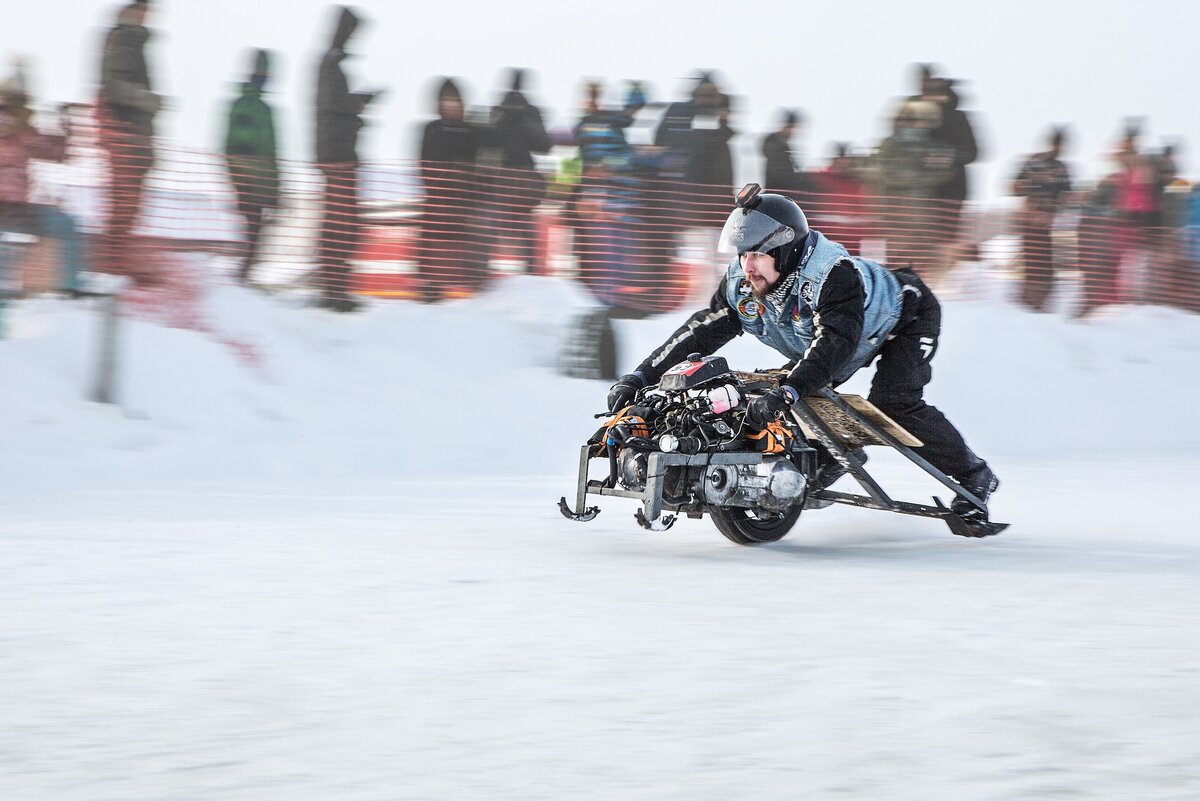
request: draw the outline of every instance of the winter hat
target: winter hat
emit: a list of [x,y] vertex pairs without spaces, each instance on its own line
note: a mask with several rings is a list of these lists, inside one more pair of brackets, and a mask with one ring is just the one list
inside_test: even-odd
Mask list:
[[437,103],[450,100],[463,101],[461,92],[456,82],[452,78],[446,77],[438,87],[436,98]]
[[269,51],[264,49],[253,50],[252,75],[270,75],[271,56]]
[[630,81],[629,88],[625,104],[627,108],[640,108],[646,105],[647,99],[643,84],[639,81]]
[[0,95],[4,96],[6,100],[24,103],[28,97],[28,84],[24,60],[19,57],[13,60],[10,74],[0,81]]

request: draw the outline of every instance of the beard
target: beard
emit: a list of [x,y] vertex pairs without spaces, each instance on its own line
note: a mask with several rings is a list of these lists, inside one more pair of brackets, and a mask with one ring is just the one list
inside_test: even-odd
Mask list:
[[757,301],[764,304],[768,296],[779,284],[781,279],[777,279],[773,282],[762,282],[757,284],[753,281],[750,282],[752,296]]

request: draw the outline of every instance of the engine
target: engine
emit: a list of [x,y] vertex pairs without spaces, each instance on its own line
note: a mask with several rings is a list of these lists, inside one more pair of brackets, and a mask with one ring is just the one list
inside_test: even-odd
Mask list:
[[775,386],[774,381],[733,373],[722,357],[701,358],[695,354],[666,372],[658,385],[641,390],[632,407],[626,409],[597,434],[608,447],[611,460],[612,481],[628,491],[643,492],[646,488],[651,453],[675,454],[661,479],[665,505],[697,514],[707,508],[742,508],[768,514],[779,514],[802,502],[815,466],[815,453],[793,420],[782,420],[759,432],[744,421],[748,396]]

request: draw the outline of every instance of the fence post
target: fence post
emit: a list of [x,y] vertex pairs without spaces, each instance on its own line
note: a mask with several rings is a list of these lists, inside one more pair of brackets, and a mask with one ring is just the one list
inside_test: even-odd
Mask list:
[[115,388],[117,361],[117,346],[118,324],[120,313],[120,296],[126,285],[125,279],[116,279],[110,284],[108,292],[104,294],[100,306],[101,315],[100,342],[94,386],[90,399],[96,403],[115,404]]

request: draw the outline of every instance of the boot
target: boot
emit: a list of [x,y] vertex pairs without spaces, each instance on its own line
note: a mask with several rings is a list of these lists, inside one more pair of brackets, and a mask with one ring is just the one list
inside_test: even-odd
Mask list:
[[991,495],[999,487],[999,479],[985,463],[981,463],[977,468],[958,481],[963,488],[984,503],[985,509],[981,510],[972,503],[964,498],[958,497],[952,502],[950,510],[970,524],[988,521],[987,502]]

